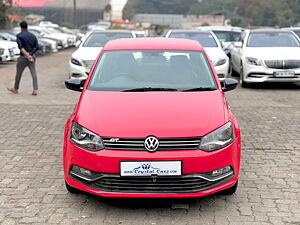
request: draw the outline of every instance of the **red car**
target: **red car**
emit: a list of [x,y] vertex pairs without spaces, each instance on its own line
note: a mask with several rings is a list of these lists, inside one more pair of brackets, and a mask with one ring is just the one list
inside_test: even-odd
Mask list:
[[224,95],[224,91],[233,90],[237,85],[237,80],[225,79],[223,85],[218,81],[218,77],[204,50],[198,42],[184,39],[142,38],[140,39],[121,39],[108,42],[95,62],[87,80],[72,79],[65,82],[67,88],[82,92],[74,111],[66,123],[63,150],[64,172],[67,189],[73,193],[79,190],[106,197],[156,197],[160,198],[197,197],[221,191],[225,194],[233,194],[237,188],[240,166],[241,144],[240,129],[236,118],[233,114]]

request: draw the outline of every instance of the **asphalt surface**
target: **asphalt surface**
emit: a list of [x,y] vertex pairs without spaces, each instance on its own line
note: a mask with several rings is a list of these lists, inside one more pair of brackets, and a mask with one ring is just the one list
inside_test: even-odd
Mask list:
[[6,87],[12,87],[15,74],[15,63],[0,64],[0,224],[10,224],[14,225],[25,224],[123,224],[134,225],[147,224],[151,225],[170,224],[237,224],[261,225],[268,224],[300,224],[300,89],[300,85],[286,84],[257,85],[248,89],[239,88],[226,94],[231,106],[241,125],[243,142],[241,172],[238,191],[232,196],[216,195],[193,199],[112,199],[102,198],[85,194],[73,195],[67,192],[64,185],[62,162],[62,146],[64,125],[78,98],[79,93],[65,89],[63,81],[67,79],[68,66],[67,62],[74,48],[52,55],[39,58],[37,63],[40,88],[39,96],[32,96],[31,78],[27,69],[22,79],[19,96],[6,91]]

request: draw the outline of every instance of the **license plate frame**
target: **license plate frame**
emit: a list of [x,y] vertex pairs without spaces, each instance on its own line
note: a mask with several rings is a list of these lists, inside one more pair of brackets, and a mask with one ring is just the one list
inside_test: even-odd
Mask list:
[[295,77],[295,72],[293,71],[276,71],[275,73],[274,71],[274,76],[277,78],[282,78]]
[[162,176],[181,176],[182,174],[182,161],[178,160],[161,160],[157,161],[120,161],[120,176],[125,177],[141,177]]

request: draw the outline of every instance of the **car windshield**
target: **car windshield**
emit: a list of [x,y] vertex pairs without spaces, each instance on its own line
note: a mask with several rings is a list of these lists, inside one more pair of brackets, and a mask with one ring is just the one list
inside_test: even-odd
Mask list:
[[250,34],[248,39],[247,46],[250,47],[300,47],[300,44],[296,37],[292,33],[286,32],[267,32],[263,33],[261,32],[257,32],[259,33],[254,33]]
[[213,31],[214,33],[220,41],[227,42],[234,42],[238,41],[241,35],[241,32],[229,31]]
[[199,42],[203,47],[218,47],[217,43],[214,38],[210,33],[189,32],[172,32],[169,37],[172,38],[179,38],[195,40]]
[[215,90],[217,87],[209,65],[205,56],[202,51],[185,51],[151,50],[126,50],[122,51],[105,51],[97,65],[94,73],[88,87],[89,90],[104,91],[149,91],[153,90],[170,91],[182,91],[196,88],[204,90]]
[[116,39],[125,38],[132,38],[132,34],[130,33],[126,33],[108,32],[102,33],[98,32],[100,33],[94,33],[90,34],[88,38],[86,40],[83,45],[83,47],[103,47],[108,41]]
[[55,28],[48,28],[49,31],[53,33],[65,33],[60,30],[61,29]]
[[293,31],[300,39],[300,30],[293,30]]

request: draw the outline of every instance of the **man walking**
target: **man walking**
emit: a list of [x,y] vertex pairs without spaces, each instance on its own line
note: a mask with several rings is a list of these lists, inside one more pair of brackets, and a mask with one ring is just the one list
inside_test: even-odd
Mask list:
[[8,88],[8,92],[9,91],[15,94],[18,94],[18,91],[21,78],[23,72],[26,67],[28,67],[31,73],[33,82],[33,90],[32,95],[37,95],[38,86],[36,70],[35,65],[36,57],[35,59],[35,54],[38,50],[38,48],[39,48],[37,39],[34,34],[30,33],[28,30],[28,24],[24,21],[20,23],[21,31],[17,36],[17,43],[21,53],[19,58],[17,62],[17,69],[14,88]]

